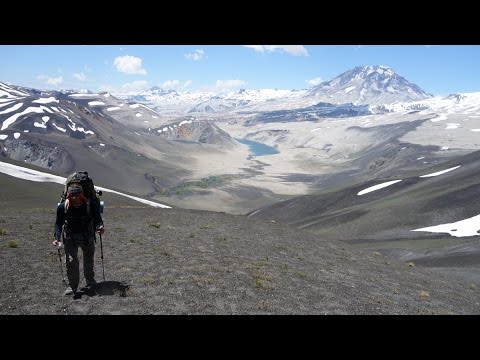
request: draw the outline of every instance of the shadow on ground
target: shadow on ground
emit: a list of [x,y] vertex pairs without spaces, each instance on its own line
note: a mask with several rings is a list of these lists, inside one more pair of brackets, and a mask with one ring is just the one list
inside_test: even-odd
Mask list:
[[88,297],[97,296],[109,296],[116,295],[122,297],[127,297],[127,292],[130,287],[131,286],[124,283],[125,282],[111,281],[98,282],[95,286],[89,287],[83,287],[75,294],[74,299],[80,299],[84,296],[90,296]]

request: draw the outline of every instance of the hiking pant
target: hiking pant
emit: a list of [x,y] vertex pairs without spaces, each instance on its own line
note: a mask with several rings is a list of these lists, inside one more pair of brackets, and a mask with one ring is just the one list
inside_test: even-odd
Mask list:
[[77,234],[73,233],[68,235],[66,234],[64,241],[66,260],[66,270],[69,283],[72,289],[76,290],[78,287],[80,278],[78,254],[78,248],[80,247],[83,252],[83,265],[84,275],[87,282],[94,280],[94,257],[95,249],[94,236],[87,234]]

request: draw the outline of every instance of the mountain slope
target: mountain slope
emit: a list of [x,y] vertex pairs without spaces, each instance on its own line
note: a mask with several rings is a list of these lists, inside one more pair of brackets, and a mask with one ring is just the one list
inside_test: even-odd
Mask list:
[[[370,314],[480,314],[479,289],[467,283],[373,253],[353,248],[346,244],[280,224],[245,217],[205,211],[124,206],[114,198],[110,199],[104,213],[106,231],[102,238],[105,277],[103,281],[98,239],[95,268],[98,286],[91,290],[83,288],[84,280],[80,283],[81,292],[75,298],[63,296],[64,288],[58,254],[51,244],[53,231],[55,198],[32,210],[28,197],[12,203],[8,210],[1,213],[0,280],[0,314]],[[0,176],[0,190],[4,184],[5,176]],[[45,184],[37,183],[39,190]]]
[[[373,249],[405,260],[407,259],[448,272],[450,267],[461,276],[480,283],[480,246],[477,233],[473,230],[480,230],[480,222],[473,222],[469,237],[454,237],[457,231],[461,233],[460,224],[453,224],[479,215],[477,200],[480,183],[480,151],[472,153],[443,162],[424,170],[410,170],[409,176],[394,175],[390,171],[390,176],[377,178],[366,182],[338,189],[331,188],[316,195],[302,196],[263,208],[251,213],[252,217],[278,221],[302,229],[306,229],[323,237],[338,239],[358,247]],[[436,225],[453,223],[444,233],[434,233],[427,231],[411,231]],[[389,184],[389,186],[364,193],[367,189],[382,184]],[[426,261],[431,255],[435,255],[435,261]],[[456,260],[452,262],[454,255]]]
[[65,175],[79,169],[88,169],[106,186],[142,195],[157,194],[176,185],[183,180],[198,176],[197,171],[203,172],[204,165],[198,160],[213,153],[221,159],[231,157],[230,153],[241,153],[244,147],[211,122],[191,120],[175,121],[162,119],[152,110],[139,104],[126,104],[107,93],[97,94],[66,91],[58,92],[46,92],[0,83],[0,156],[44,167]]

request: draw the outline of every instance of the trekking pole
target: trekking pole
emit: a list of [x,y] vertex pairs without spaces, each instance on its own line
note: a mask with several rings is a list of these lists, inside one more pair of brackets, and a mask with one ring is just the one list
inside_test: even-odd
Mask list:
[[63,271],[62,258],[61,260],[60,246],[56,249],[58,250],[58,254],[60,263],[62,278],[63,283],[66,285],[67,283],[64,276]]
[[[67,283],[63,273],[63,268],[61,254],[60,249],[62,245],[60,244],[57,248],[61,271],[62,276],[62,280],[65,285],[67,285]],[[61,238],[63,239],[63,228],[62,226]]]
[[104,265],[103,251],[102,236],[100,232],[99,234],[100,238],[101,252],[102,267],[103,275],[103,281],[105,282]]

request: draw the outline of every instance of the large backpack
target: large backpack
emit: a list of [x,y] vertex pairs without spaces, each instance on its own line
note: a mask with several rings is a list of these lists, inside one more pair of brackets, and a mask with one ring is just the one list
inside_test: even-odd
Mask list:
[[73,184],[77,184],[82,187],[85,198],[90,202],[96,202],[97,205],[100,206],[100,200],[95,190],[94,186],[93,181],[89,176],[87,171],[78,171],[68,176],[66,181],[65,188],[63,192],[61,197],[61,201],[65,201],[67,194],[67,190],[69,186]]

